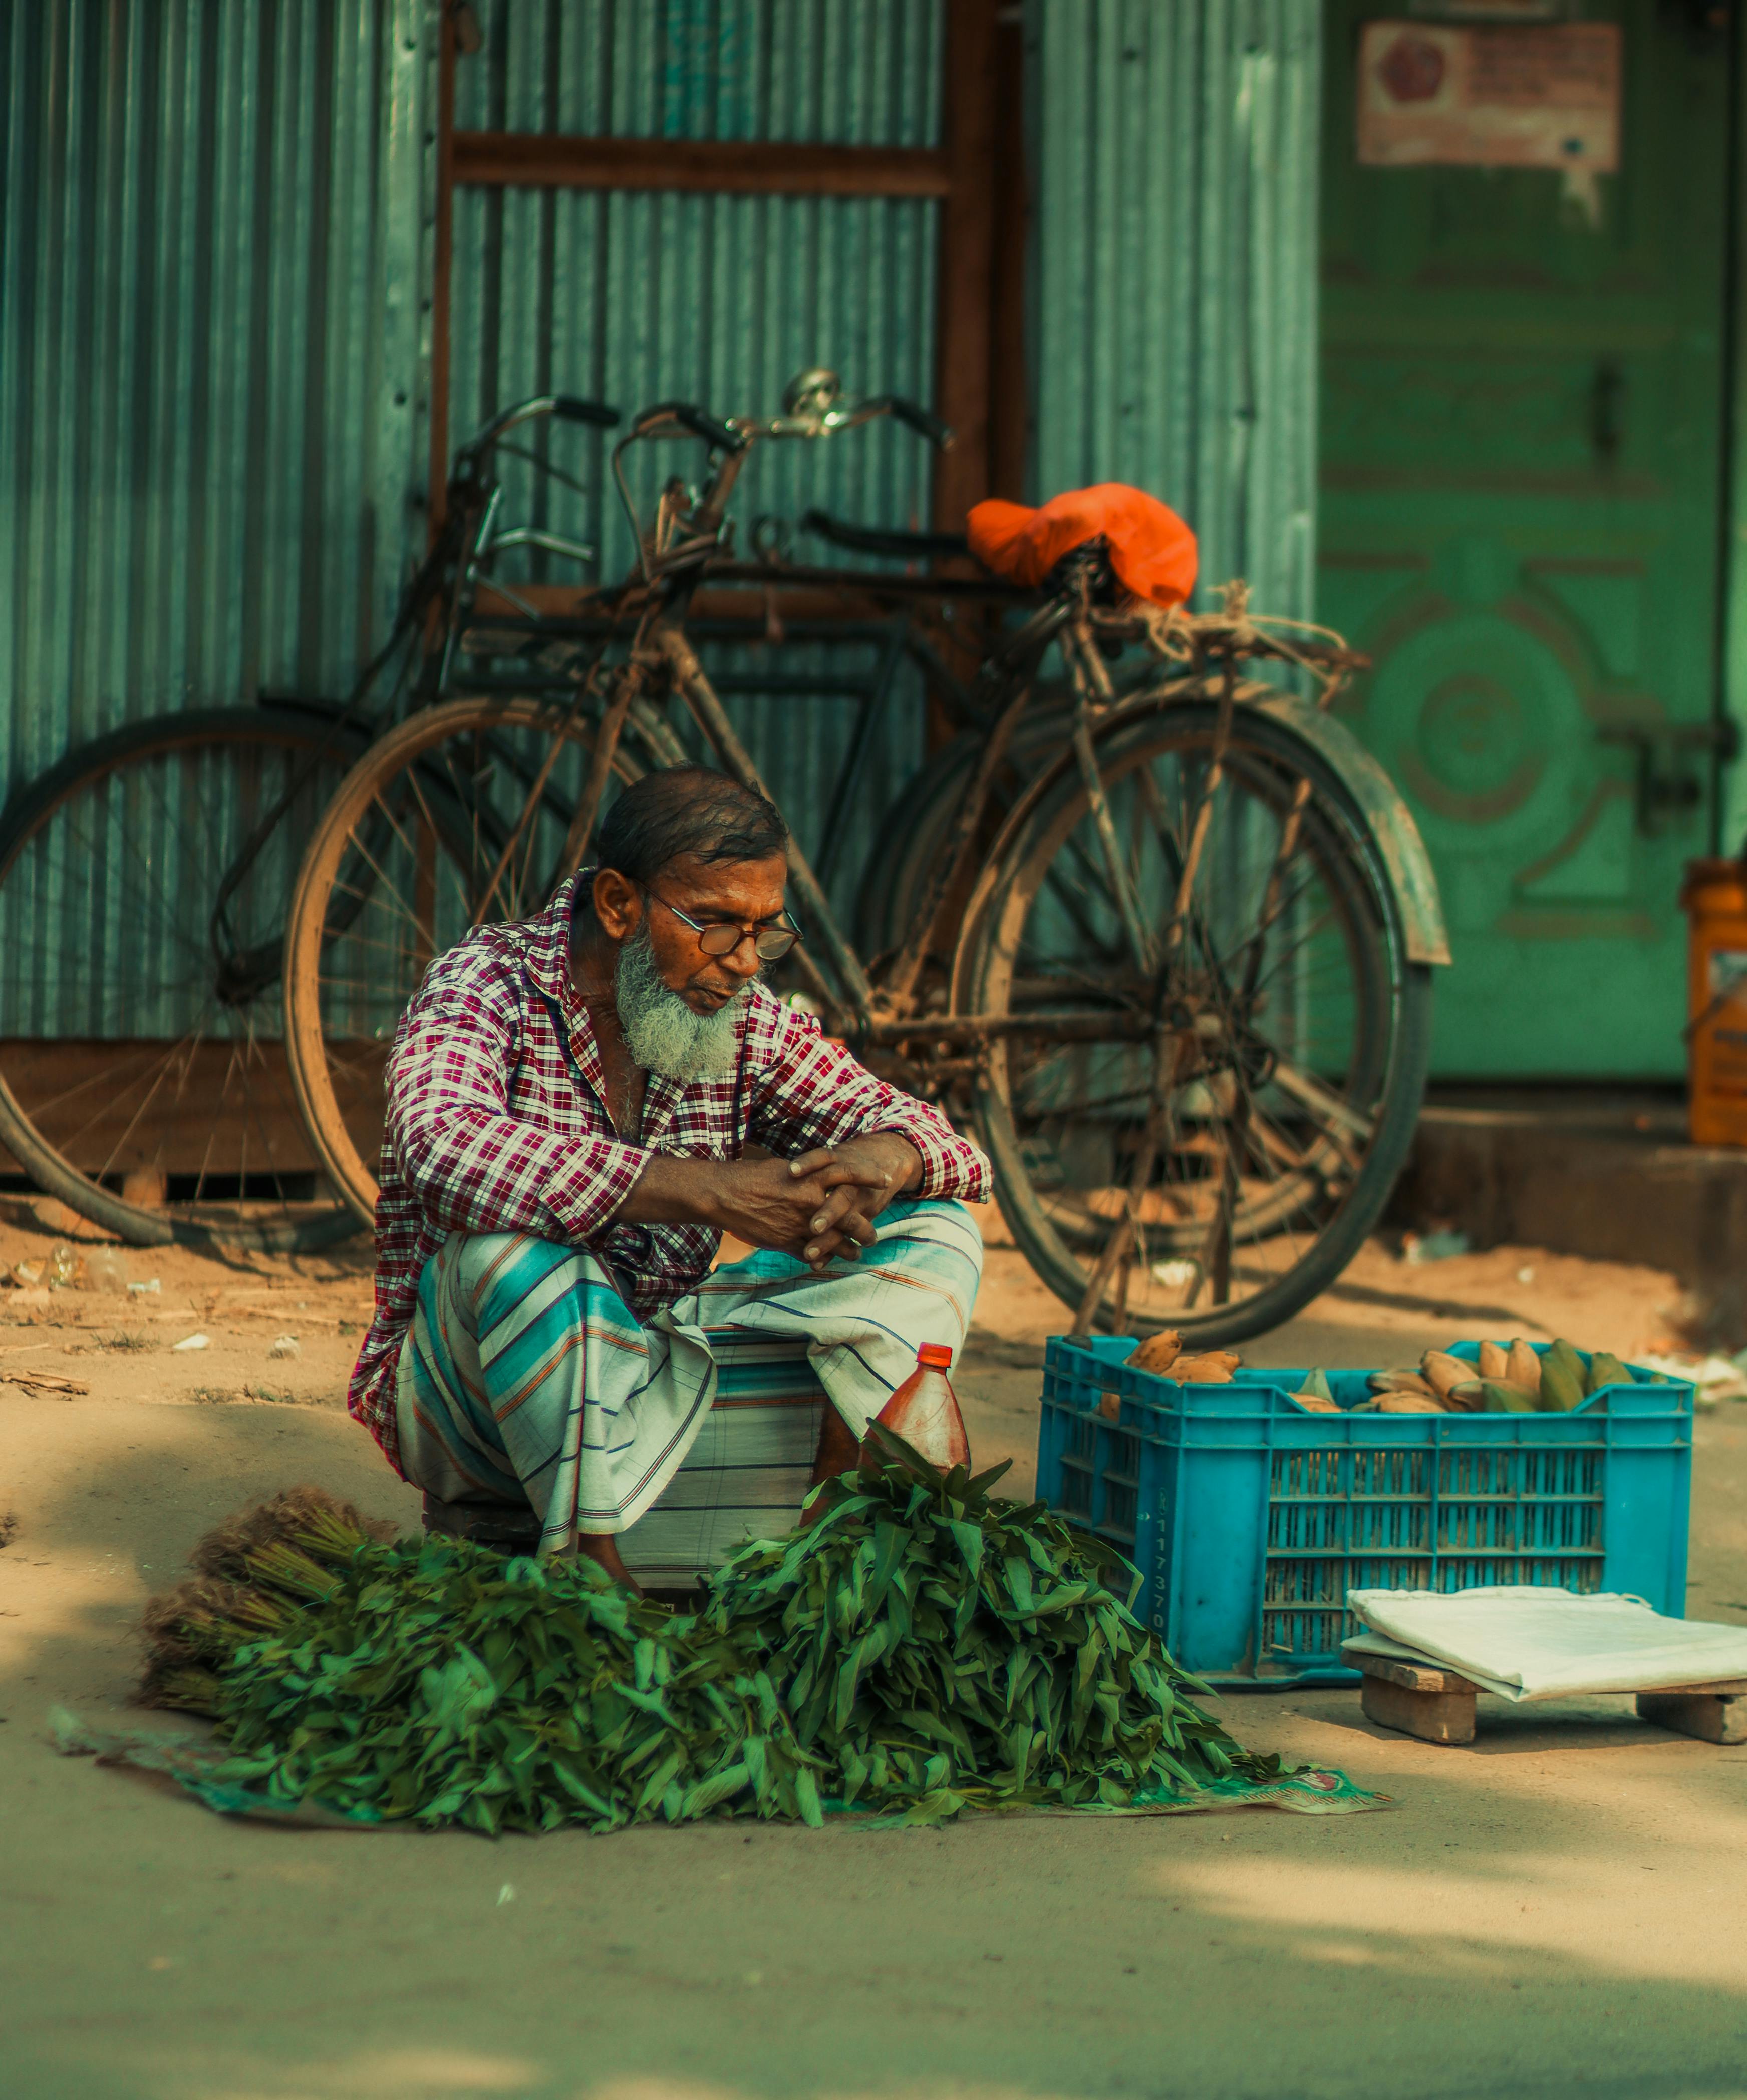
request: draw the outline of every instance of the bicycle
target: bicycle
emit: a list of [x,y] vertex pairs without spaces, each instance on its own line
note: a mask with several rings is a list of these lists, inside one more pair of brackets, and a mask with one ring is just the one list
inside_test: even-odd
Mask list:
[[[1434,885],[1410,817],[1379,770],[1325,709],[1238,675],[1244,662],[1273,659],[1315,679],[1325,703],[1360,661],[1330,636],[1251,616],[1237,586],[1217,614],[1163,615],[1122,600],[1105,549],[1093,544],[1068,557],[986,660],[969,695],[977,729],[956,759],[962,785],[913,797],[934,824],[887,903],[903,924],[885,952],[866,960],[836,918],[802,845],[790,848],[790,897],[807,938],[792,953],[791,985],[863,1055],[924,1090],[960,1100],[990,1156],[1001,1211],[1039,1275],[1075,1309],[1076,1326],[1178,1326],[1202,1341],[1242,1339],[1290,1316],[1340,1271],[1375,1222],[1410,1141],[1428,1062],[1432,966],[1445,957]],[[427,960],[487,916],[520,916],[578,867],[614,786],[685,752],[674,711],[699,748],[750,788],[764,786],[687,634],[693,598],[724,561],[729,498],[755,443],[827,438],[887,415],[939,443],[950,434],[911,403],[840,400],[833,374],[809,373],[791,386],[779,417],[719,418],[692,404],[663,403],[640,415],[614,450],[613,474],[642,548],[637,576],[600,602],[602,621],[629,630],[629,646],[568,699],[457,699],[409,718],[360,759],[310,839],[290,917],[285,999],[291,1067],[316,1150],[362,1216],[374,1206],[382,1061],[399,1017]],[[995,786],[1054,652],[1071,705],[1027,756],[1032,774],[985,847]],[[702,488],[668,480],[646,530],[624,471],[631,447],[677,436],[709,448]],[[859,533],[862,552],[936,558],[940,536]],[[953,588],[952,578],[865,575],[864,587],[889,595]],[[853,529],[813,520],[842,545]]]
[[[571,396],[542,395],[504,410],[459,450],[432,546],[405,590],[390,636],[342,704],[271,699],[257,706],[187,709],[126,725],[81,746],[10,796],[0,817],[0,1144],[48,1193],[135,1245],[189,1240],[278,1250],[317,1248],[356,1231],[355,1211],[324,1189],[284,1063],[280,999],[285,908],[307,836],[348,769],[387,721],[458,689],[469,634],[490,622],[497,557],[514,548],[590,563],[592,549],[537,523],[505,526],[495,455],[516,453],[555,482],[577,486],[556,462],[515,441],[528,426],[550,421],[611,428],[617,412]],[[573,658],[540,667],[545,682],[588,675]],[[165,1158],[192,1165],[173,1175]]]

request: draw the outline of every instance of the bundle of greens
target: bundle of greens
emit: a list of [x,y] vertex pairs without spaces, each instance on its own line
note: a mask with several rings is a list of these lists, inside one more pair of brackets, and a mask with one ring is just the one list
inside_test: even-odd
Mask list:
[[577,1822],[597,1830],[724,1812],[818,1822],[832,1805],[933,1823],[968,1807],[1123,1807],[1183,1798],[1226,1777],[1268,1780],[1277,1762],[1250,1758],[1183,1695],[1197,1689],[1128,1612],[1132,1572],[1111,1550],[1047,1511],[990,1499],[994,1474],[940,1473],[898,1439],[876,1430],[879,1455],[823,1489],[823,1515],[787,1540],[748,1546],[717,1574],[702,1613],[678,1616],[619,1588],[589,1560],[540,1563],[448,1538],[388,1540],[314,1490],[299,1490],[223,1527],[196,1551],[197,1577],[148,1612],[146,1698],[211,1715],[224,1747],[206,1780],[271,1814],[310,1807],[350,1820],[531,1832]]
[[446,1537],[386,1542],[366,1536],[351,1517],[301,1490],[298,1515],[245,1547],[234,1565],[203,1544],[207,1571],[148,1611],[146,1698],[210,1714],[229,1753],[205,1774],[214,1788],[248,1789],[267,1813],[311,1804],[348,1820],[533,1832],[578,1822],[600,1831],[648,1819],[686,1820],[744,1796],[764,1814],[819,1820],[810,1762],[792,1754],[792,1735],[770,1680],[717,1639],[690,1639],[692,1625],[617,1586],[590,1560],[540,1564]]
[[1207,1688],[1181,1671],[1129,1609],[1139,1579],[1110,1546],[1035,1505],[993,1500],[988,1490],[1007,1467],[972,1477],[961,1466],[944,1475],[876,1424],[880,1457],[822,1489],[825,1515],[787,1541],[749,1545],[715,1577],[708,1617],[718,1633],[761,1663],[788,1711],[800,1749],[824,1760],[830,1793],[845,1804],[907,1811],[907,1820],[935,1820],[969,1806],[1125,1807],[1185,1795],[1230,1775],[1260,1780],[1278,1775],[1278,1759],[1251,1758],[1184,1695]]
[[188,1558],[196,1577],[148,1603],[140,1625],[147,1656],[138,1696],[144,1705],[215,1714],[221,1692],[220,1674],[242,1645],[289,1627],[311,1596],[320,1593],[328,1581],[322,1567],[342,1565],[363,1545],[392,1539],[394,1526],[363,1519],[356,1509],[313,1487],[289,1489],[233,1515],[200,1540]]

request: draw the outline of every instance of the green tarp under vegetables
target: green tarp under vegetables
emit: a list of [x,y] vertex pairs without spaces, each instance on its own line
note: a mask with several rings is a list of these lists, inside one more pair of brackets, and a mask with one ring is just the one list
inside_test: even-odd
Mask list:
[[60,1747],[165,1769],[214,1809],[308,1821],[533,1832],[577,1823],[594,1830],[723,1814],[819,1821],[833,1811],[933,1824],[966,1809],[1050,1807],[1132,1813],[1255,1802],[1326,1811],[1379,1805],[1335,1773],[1290,1772],[1242,1750],[1188,1695],[1202,1692],[1129,1612],[1134,1573],[1107,1546],[1046,1510],[991,1498],[995,1474],[939,1473],[892,1438],[882,1458],[823,1488],[823,1515],[787,1538],[749,1545],[715,1575],[701,1610],[681,1616],[616,1587],[592,1562],[513,1560],[459,1540],[374,1538],[324,1499],[303,1493],[214,1535],[195,1557],[202,1577],[152,1608],[148,1696],[212,1715],[217,1741],[95,1735],[62,1716]]

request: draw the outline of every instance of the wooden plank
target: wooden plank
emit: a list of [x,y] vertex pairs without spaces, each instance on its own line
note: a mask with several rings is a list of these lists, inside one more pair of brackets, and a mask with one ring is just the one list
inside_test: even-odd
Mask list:
[[[1453,1670],[1349,1649],[1344,1657],[1362,1670],[1361,1709],[1373,1721],[1431,1741],[1454,1745],[1473,1740],[1477,1686]],[[1648,1722],[1702,1740],[1727,1745],[1747,1744],[1747,1679],[1736,1679],[1703,1684],[1639,1692],[1636,1696],[1636,1713]]]
[[1639,1696],[1682,1696],[1698,1694],[1730,1696],[1747,1694],[1747,1677],[1673,1686],[1647,1688]]
[[936,529],[961,530],[967,510],[990,490],[990,373],[994,267],[994,178],[998,86],[997,0],[954,0],[946,12],[944,157],[951,174],[941,223],[937,268],[934,412],[955,429],[954,448],[935,461],[933,514]]
[[[1385,1656],[1354,1648],[1343,1649],[1343,1659],[1368,1675],[1374,1675],[1414,1690],[1479,1690],[1479,1687],[1449,1667]],[[1638,1696],[1671,1696],[1697,1694],[1731,1695],[1747,1693],[1747,1678],[1700,1682],[1684,1685],[1643,1688]],[[1547,1696],[1584,1696],[1581,1694],[1555,1693]]]
[[988,494],[1018,501],[1026,501],[1031,398],[1026,346],[1026,304],[1030,213],[1030,176],[1025,157],[1024,77],[1024,29],[1017,11],[1012,11],[997,24],[995,59],[994,150],[990,166],[994,222],[990,329]]
[[862,147],[785,142],[742,142],[474,131],[452,133],[453,180],[466,186],[557,188],[722,194],[937,198],[946,196],[953,179],[946,154],[933,149]]
[[1418,1691],[1367,1673],[1361,1685],[1361,1708],[1366,1717],[1379,1725],[1414,1736],[1420,1740],[1443,1745],[1459,1745],[1472,1741],[1476,1732],[1476,1701],[1472,1686],[1463,1691]]
[[433,539],[443,523],[448,465],[453,242],[454,117],[457,50],[454,10],[446,7],[442,11],[439,34],[437,104],[435,218],[433,240],[432,324],[430,397],[430,479],[428,514]]
[[[953,447],[934,459],[930,515],[936,530],[963,531],[968,510],[991,492],[991,361],[994,320],[995,193],[1000,9],[996,0],[951,0],[946,11],[942,140],[953,180],[941,214],[937,268],[933,411],[955,430]],[[986,615],[960,623],[941,642],[942,660],[962,686],[969,682],[993,637],[995,619]],[[939,695],[930,692],[926,721],[926,748],[931,753],[946,746],[960,725]],[[941,566],[963,574],[979,573],[968,558]]]
[[[186,1048],[168,1042],[37,1041],[0,1041],[0,1070],[45,1138],[86,1172],[234,1175],[311,1172],[318,1167],[295,1099],[283,1043],[258,1039],[245,1055],[229,1043],[210,1039]],[[349,1120],[380,1136],[382,1074],[387,1045],[360,1045],[346,1097]],[[16,1165],[0,1148],[0,1171],[17,1171]]]
[[1649,1723],[1696,1739],[1723,1745],[1747,1745],[1747,1696],[1683,1692],[1639,1693],[1635,1702],[1638,1715]]
[[1410,1690],[1436,1693],[1445,1692],[1473,1693],[1478,1688],[1461,1674],[1441,1666],[1414,1662],[1357,1650],[1347,1652],[1345,1659],[1359,1667],[1367,1677],[1374,1677]]

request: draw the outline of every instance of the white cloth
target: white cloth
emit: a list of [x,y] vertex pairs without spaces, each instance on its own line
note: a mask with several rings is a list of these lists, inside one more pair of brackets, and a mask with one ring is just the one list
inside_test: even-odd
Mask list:
[[1367,1631],[1343,1643],[1343,1652],[1379,1653],[1454,1669],[1485,1689],[1518,1702],[1587,1693],[1637,1691],[1747,1679],[1747,1626],[1676,1619],[1658,1614],[1640,1599],[1611,1593],[1583,1595],[1549,1586],[1496,1585],[1447,1593],[1396,1590],[1351,1590],[1347,1601]]

